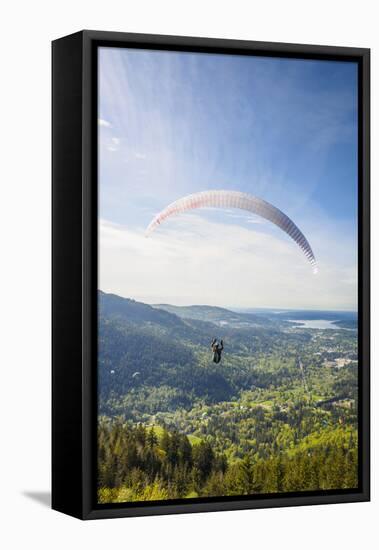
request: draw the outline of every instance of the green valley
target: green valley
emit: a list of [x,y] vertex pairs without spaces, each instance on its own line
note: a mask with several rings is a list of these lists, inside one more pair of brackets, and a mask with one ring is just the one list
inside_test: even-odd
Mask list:
[[[177,307],[165,304],[152,306],[116,296],[99,292],[98,427],[98,502],[117,502],[324,490],[356,487],[358,482],[358,436],[357,432],[358,376],[356,317],[355,312],[236,311],[208,306]],[[213,364],[210,343],[214,337],[223,338],[225,347],[221,363]],[[306,319],[329,322],[328,329],[308,328]]]

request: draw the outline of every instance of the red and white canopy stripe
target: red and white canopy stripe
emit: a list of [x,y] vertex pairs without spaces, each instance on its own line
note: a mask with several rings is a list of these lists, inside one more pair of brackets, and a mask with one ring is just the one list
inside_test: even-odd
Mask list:
[[312,266],[314,272],[317,273],[317,267],[316,260],[311,247],[309,243],[301,231],[289,217],[276,207],[264,200],[249,194],[236,191],[218,190],[210,190],[189,195],[181,198],[168,205],[167,207],[157,214],[146,229],[146,236],[148,236],[163,222],[171,216],[180,214],[190,210],[206,207],[223,208],[234,208],[248,211],[270,221],[289,235],[301,249]]

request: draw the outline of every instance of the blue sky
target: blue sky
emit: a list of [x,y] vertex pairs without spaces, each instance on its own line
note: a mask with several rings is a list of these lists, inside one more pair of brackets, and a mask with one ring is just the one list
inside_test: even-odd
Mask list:
[[[101,48],[99,58],[99,138],[100,286],[105,290],[149,302],[200,303],[228,306],[351,309],[356,307],[357,283],[356,247],[357,213],[357,72],[355,64],[349,63]],[[307,237],[319,262],[320,272],[315,278],[293,242],[275,226],[238,211],[198,211],[167,221],[151,239],[144,239],[144,231],[153,216],[171,202],[187,194],[207,189],[231,189],[254,194],[272,203],[291,217]]]

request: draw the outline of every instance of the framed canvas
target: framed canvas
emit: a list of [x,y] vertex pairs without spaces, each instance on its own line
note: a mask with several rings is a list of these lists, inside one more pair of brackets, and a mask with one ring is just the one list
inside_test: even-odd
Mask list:
[[364,501],[369,500],[369,367],[369,285],[369,49],[84,31],[53,41],[53,267],[52,508],[82,519]]

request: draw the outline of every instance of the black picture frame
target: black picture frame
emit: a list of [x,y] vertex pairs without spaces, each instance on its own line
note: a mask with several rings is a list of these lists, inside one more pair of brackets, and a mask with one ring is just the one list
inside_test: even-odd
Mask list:
[[[370,497],[370,199],[370,50],[359,48],[273,43],[233,40],[135,34],[85,30],[52,42],[52,124],[53,190],[52,203],[53,219],[52,280],[52,508],[81,519],[88,519],[260,508],[367,501]],[[359,304],[358,308],[359,370],[359,456],[360,484],[357,490],[333,490],[320,492],[198,499],[194,502],[180,501],[102,505],[96,504],[97,328],[97,48],[104,45],[135,48],[331,60],[354,61],[358,64],[359,84],[359,144],[358,257],[359,273],[358,284]]]

